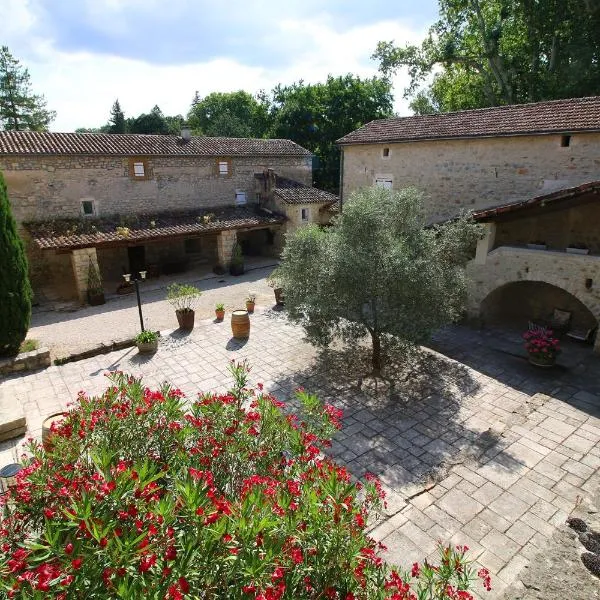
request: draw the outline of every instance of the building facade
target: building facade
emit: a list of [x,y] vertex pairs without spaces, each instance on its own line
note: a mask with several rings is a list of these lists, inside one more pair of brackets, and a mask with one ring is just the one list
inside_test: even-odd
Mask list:
[[[195,263],[227,266],[236,240],[249,248],[257,249],[254,237],[269,242],[286,221],[284,216],[263,211],[255,191],[255,174],[272,168],[284,176],[309,186],[312,180],[312,157],[309,151],[288,140],[269,140],[192,137],[184,130],[181,136],[12,132],[0,132],[0,170],[4,175],[13,212],[28,246],[32,283],[38,300],[85,300],[90,264],[98,267],[104,281],[117,284],[123,272],[134,272],[144,269],[151,273],[172,272]],[[266,244],[259,252],[273,252]]]

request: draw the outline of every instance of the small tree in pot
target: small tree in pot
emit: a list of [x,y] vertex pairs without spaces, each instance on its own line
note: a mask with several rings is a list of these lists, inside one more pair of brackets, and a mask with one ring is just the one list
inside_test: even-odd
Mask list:
[[236,276],[244,274],[244,260],[242,250],[240,245],[237,242],[233,247],[232,251],[232,255],[230,263],[230,274]]
[[180,329],[191,330],[194,328],[195,308],[201,295],[201,291],[194,286],[190,285],[173,283],[167,287],[167,301],[174,307],[179,325]]
[[88,291],[87,289],[88,303],[93,306],[105,304],[105,299],[102,281],[97,265],[90,258],[89,262],[88,273]]
[[158,333],[150,330],[145,330],[137,335],[134,339],[139,352],[139,353],[144,354],[148,354],[156,352],[158,348]]

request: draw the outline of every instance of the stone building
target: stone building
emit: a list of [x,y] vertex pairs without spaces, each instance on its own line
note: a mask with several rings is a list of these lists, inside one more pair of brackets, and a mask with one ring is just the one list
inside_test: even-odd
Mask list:
[[14,215],[26,240],[30,258],[32,283],[38,300],[86,299],[89,265],[98,265],[104,283],[116,286],[124,272],[148,271],[149,275],[189,269],[202,264],[227,266],[236,240],[247,251],[266,254],[275,252],[274,238],[286,222],[285,214],[264,210],[255,189],[255,174],[271,169],[309,189],[312,182],[312,157],[309,151],[289,140],[276,140],[192,137],[183,129],[182,136],[13,132],[0,132],[0,170],[4,174]]
[[[342,205],[352,191],[365,186],[378,185],[394,189],[415,186],[425,192],[428,219],[435,222],[453,218],[462,208],[474,211],[475,217],[486,224],[486,237],[478,245],[476,258],[467,266],[471,281],[469,313],[487,322],[501,321],[526,326],[530,319],[549,320],[556,311],[569,317],[568,329],[584,333],[590,342],[600,319],[600,100],[598,96],[412,117],[385,119],[372,122],[338,140],[342,151]],[[600,353],[600,336],[596,336],[595,349]]]

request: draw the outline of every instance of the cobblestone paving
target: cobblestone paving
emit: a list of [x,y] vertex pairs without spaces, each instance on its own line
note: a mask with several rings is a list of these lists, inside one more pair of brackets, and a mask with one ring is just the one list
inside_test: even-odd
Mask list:
[[[429,351],[416,357],[414,365],[399,366],[394,385],[358,380],[363,368],[360,348],[351,353],[332,350],[322,355],[306,344],[299,329],[286,323],[284,314],[269,310],[252,316],[252,332],[247,344],[231,339],[229,324],[202,320],[188,337],[175,332],[163,339],[155,357],[141,358],[134,348],[2,381],[0,392],[24,405],[31,435],[40,436],[43,417],[64,409],[81,388],[93,394],[105,388],[104,372],[116,369],[142,375],[150,386],[168,380],[191,396],[200,390],[225,390],[229,379],[227,364],[231,358],[248,358],[253,368],[251,378],[285,400],[296,387],[303,386],[345,410],[344,428],[335,439],[331,452],[358,477],[370,470],[381,478],[388,493],[388,505],[371,532],[387,546],[387,558],[405,567],[429,555],[433,560],[437,539],[468,545],[477,565],[484,565],[493,573],[494,591],[481,597],[497,599],[535,555],[544,551],[557,526],[564,522],[579,496],[592,497],[600,487],[600,360],[590,357],[575,368],[547,373],[534,370],[521,359],[493,348],[486,334],[456,327],[438,336],[434,347],[462,362]],[[0,465],[10,461],[19,452],[15,444],[0,445]]]

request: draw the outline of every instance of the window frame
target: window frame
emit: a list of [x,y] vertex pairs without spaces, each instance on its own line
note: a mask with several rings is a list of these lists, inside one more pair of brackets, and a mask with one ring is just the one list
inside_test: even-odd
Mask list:
[[[80,200],[80,213],[82,217],[87,218],[92,218],[97,216],[97,210],[96,203],[94,199],[84,199],[86,198]],[[92,212],[90,213],[86,213],[84,207],[85,202],[91,204]]]
[[[391,157],[391,148],[388,146],[386,146],[382,148],[381,158],[384,160],[389,160]],[[387,150],[387,155],[386,153]]]
[[[152,174],[149,166],[147,158],[139,157],[133,157],[129,159],[129,172],[130,178],[134,180],[139,181],[147,180],[152,178]],[[135,173],[135,165],[142,164],[144,172],[142,176]]]
[[[310,222],[310,208],[308,207],[302,207],[304,208],[300,208],[300,219],[302,223],[306,223]],[[306,218],[304,218],[304,214],[306,211]]]
[[[217,158],[215,166],[216,172],[217,177],[222,178],[228,178],[232,176],[232,163],[231,159],[222,157],[221,158]],[[222,173],[221,169],[221,165],[227,165],[227,171]]]
[[[393,177],[391,176],[376,176],[374,180],[374,185],[380,187],[387,189],[393,190]],[[383,185],[380,184],[383,183],[388,183],[389,181],[389,186]]]
[[[248,201],[246,192],[243,190],[235,190],[235,205],[238,206],[244,206],[246,205]],[[243,197],[243,202],[238,201],[238,197]]]

